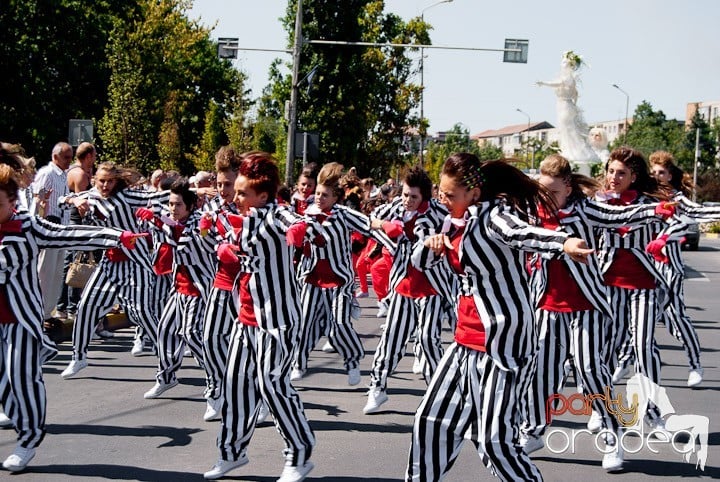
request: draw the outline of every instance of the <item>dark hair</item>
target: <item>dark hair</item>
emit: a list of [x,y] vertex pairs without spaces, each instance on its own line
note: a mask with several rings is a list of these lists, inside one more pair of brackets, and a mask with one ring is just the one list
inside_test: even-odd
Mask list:
[[198,197],[196,193],[190,189],[190,185],[187,179],[183,178],[177,178],[172,184],[169,188],[171,193],[181,196],[183,202],[188,210],[188,211],[192,211],[196,207],[197,203]]
[[319,173],[319,167],[317,163],[313,162],[304,165],[300,173],[299,177],[306,177],[317,181],[316,179]]
[[606,174],[611,162],[616,161],[623,163],[635,176],[635,180],[631,183],[630,187],[640,193],[663,200],[667,200],[670,196],[666,188],[662,188],[658,183],[656,179],[651,176],[649,172],[648,165],[642,153],[627,146],[622,146],[612,151],[605,165]]
[[239,170],[239,175],[246,177],[250,188],[254,190],[257,194],[267,193],[269,202],[275,200],[280,182],[279,171],[277,165],[274,161],[270,153],[258,151],[253,151],[241,155],[242,159]]
[[550,213],[555,209],[555,205],[549,192],[542,186],[509,163],[510,159],[501,159],[481,162],[476,155],[469,153],[454,153],[446,160],[441,174],[453,178],[461,185],[469,189],[480,187],[480,201],[488,201],[500,198],[512,205],[527,219],[527,215],[536,216],[538,204]]
[[404,177],[403,182],[410,187],[414,187],[419,188],[423,202],[432,199],[432,182],[427,173],[424,169],[418,166],[410,168]]
[[5,191],[10,202],[16,200],[20,182],[20,173],[10,165],[2,163],[4,164],[0,164],[0,191]]
[[96,150],[94,145],[88,142],[82,142],[78,147],[76,153],[76,158],[79,160],[83,160],[89,155],[95,152]]
[[278,189],[277,194],[277,198],[283,202],[287,204],[290,204],[292,196],[292,193],[290,189],[284,184],[282,184]]

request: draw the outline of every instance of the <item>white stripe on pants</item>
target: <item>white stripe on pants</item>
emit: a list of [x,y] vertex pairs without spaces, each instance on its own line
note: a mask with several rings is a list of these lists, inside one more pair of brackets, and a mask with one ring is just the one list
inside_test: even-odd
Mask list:
[[415,415],[412,440],[406,477],[406,481],[440,481],[457,458],[467,433],[475,445],[485,465],[501,480],[514,481],[540,481],[543,477],[518,442],[519,391],[527,384],[526,367],[518,372],[500,370],[490,357],[481,352],[453,343],[446,352],[431,381],[427,391]]
[[203,344],[202,339],[202,318],[205,308],[205,304],[201,296],[194,296],[173,292],[163,312],[158,329],[158,371],[156,375],[157,381],[165,384],[170,383],[176,379],[176,372],[181,366],[186,344],[199,365],[204,368]]
[[700,345],[697,333],[689,316],[688,316],[684,299],[684,275],[673,273],[669,281],[668,304],[663,314],[667,326],[673,336],[681,342],[688,358],[690,370],[696,370],[701,368],[700,355]]
[[[644,375],[656,384],[660,385],[660,373],[661,367],[659,350],[655,338],[655,325],[661,314],[662,305],[658,301],[658,289],[628,289],[609,286],[610,299],[611,307],[617,318],[625,318],[628,322],[629,329],[624,338],[625,342],[621,345],[615,344],[619,347],[618,360],[618,365],[622,367],[628,365],[634,358],[636,372]],[[647,415],[652,419],[659,417],[659,410],[650,402]]]
[[290,352],[295,335],[284,330],[276,331],[272,334],[258,328],[240,324],[234,330],[230,345],[226,375],[224,381],[225,388],[221,427],[217,440],[222,460],[237,460],[246,450],[255,429],[258,407],[261,400],[267,404],[276,427],[285,442],[284,456],[288,465],[303,465],[310,457],[316,440],[308,423],[299,395],[290,383],[289,376],[291,359]]
[[[97,324],[100,319],[111,311],[116,301],[120,303],[130,321],[142,327],[146,336],[155,344],[157,340],[157,328],[158,322],[152,304],[149,289],[151,282],[149,272],[137,266],[124,273],[125,280],[121,281],[110,275],[100,268],[93,273],[83,291],[73,329],[73,360],[82,360],[87,357],[88,347]],[[130,261],[126,267],[132,267]]]
[[[611,377],[602,352],[604,344],[605,317],[602,312],[595,310],[568,312],[557,312],[540,309],[536,311],[536,321],[539,327],[537,367],[532,377],[531,385],[522,402],[524,420],[520,430],[527,436],[541,437],[548,426],[547,413],[547,401],[551,395],[561,393],[565,384],[564,366],[569,354],[573,354],[573,361],[576,375],[585,395],[599,394],[606,395],[606,387],[614,400]],[[593,408],[601,414],[604,426],[614,433],[620,428],[617,419],[610,414],[604,401],[600,399],[593,399]]]
[[443,307],[441,297],[436,295],[415,299],[403,296],[395,292],[391,292],[389,296],[390,300],[385,329],[382,334],[375,352],[371,373],[371,387],[379,387],[385,391],[388,378],[395,370],[405,351],[405,346],[412,331],[417,331],[418,337],[415,354],[421,362],[426,382],[430,380],[442,356],[443,351],[440,337]]
[[0,325],[0,400],[5,412],[12,421],[18,436],[18,444],[26,448],[36,448],[42,441],[46,431],[45,425],[46,409],[46,392],[42,374],[40,355],[40,343],[35,337],[18,323]]
[[302,320],[298,347],[292,367],[305,371],[310,352],[316,344],[321,332],[320,327],[327,325],[329,342],[343,359],[346,370],[358,368],[360,360],[364,357],[364,348],[352,324],[350,314],[352,295],[349,287],[322,288],[306,283],[303,287],[301,295],[302,311]]
[[212,288],[205,312],[203,335],[203,351],[207,377],[207,387],[204,394],[205,398],[217,400],[222,396],[222,381],[226,369],[229,343],[233,328],[238,317],[237,292],[229,291],[216,288]]

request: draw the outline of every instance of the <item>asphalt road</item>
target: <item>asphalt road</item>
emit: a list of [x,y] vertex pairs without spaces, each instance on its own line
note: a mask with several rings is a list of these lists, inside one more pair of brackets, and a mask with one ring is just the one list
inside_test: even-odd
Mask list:
[[[203,373],[189,357],[179,373],[181,384],[156,400],[144,400],[142,394],[153,385],[156,361],[152,356],[131,357],[131,330],[118,330],[114,339],[93,343],[90,352],[90,366],[75,379],[64,381],[58,376],[70,359],[70,343],[61,344],[61,354],[44,368],[48,399],[48,434],[27,470],[10,478],[8,472],[0,472],[0,479],[39,482],[79,480],[199,481],[217,458],[215,442],[219,424],[204,422]],[[389,380],[389,399],[382,412],[370,416],[362,414],[369,368],[380,333],[374,298],[362,299],[363,315],[356,325],[367,351],[363,364],[363,384],[350,388],[338,355],[313,351],[307,376],[296,384],[318,441],[312,458],[316,467],[307,480],[340,481],[398,481],[403,479],[414,412],[426,387],[420,377],[411,373],[412,357],[403,358],[396,374]],[[556,454],[545,448],[532,455],[547,481],[562,481],[586,479],[636,481],[720,478],[720,414],[718,410],[720,379],[718,348],[720,344],[720,241],[702,238],[698,252],[684,252],[688,268],[685,296],[701,340],[705,380],[698,389],[686,388],[687,364],[682,347],[660,326],[657,331],[663,361],[662,380],[676,413],[707,416],[710,421],[707,463],[704,471],[687,462],[668,443],[647,445],[637,436],[627,443],[639,452],[627,455],[623,473],[607,475],[600,466],[601,454],[586,440],[579,438],[574,453]],[[282,471],[282,441],[271,422],[258,426],[249,449],[250,464],[231,473],[227,480],[273,481]],[[468,442],[446,481],[494,480]],[[584,428],[585,418],[562,414],[552,426],[567,432]],[[12,430],[0,431],[0,457],[13,451],[16,436]],[[573,394],[572,386],[564,394]]]

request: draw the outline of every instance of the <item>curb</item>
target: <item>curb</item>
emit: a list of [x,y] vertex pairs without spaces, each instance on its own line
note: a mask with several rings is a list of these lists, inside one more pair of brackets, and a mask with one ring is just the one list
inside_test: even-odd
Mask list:
[[720,233],[704,233],[703,232],[702,237],[713,239],[717,239],[720,238]]

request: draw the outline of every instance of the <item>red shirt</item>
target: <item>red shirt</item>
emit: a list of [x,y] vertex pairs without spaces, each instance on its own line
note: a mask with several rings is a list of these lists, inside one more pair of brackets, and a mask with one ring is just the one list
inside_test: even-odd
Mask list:
[[173,252],[171,246],[165,243],[161,243],[158,249],[158,255],[154,264],[153,265],[153,270],[155,274],[160,275],[164,275],[172,272],[173,256]]
[[240,307],[238,317],[239,322],[246,325],[257,327],[258,323],[255,316],[253,299],[248,285],[250,279],[251,273],[240,273],[239,280],[239,289]]
[[484,326],[482,322],[473,297],[471,296],[459,296],[458,319],[455,334],[455,341],[461,345],[479,351],[485,352],[485,333]]
[[548,311],[561,312],[567,312],[591,310],[595,308],[592,305],[582,292],[579,286],[573,278],[568,268],[562,260],[552,259],[547,264],[547,284],[545,292],[540,301],[540,308]]
[[328,288],[337,287],[342,285],[342,280],[332,269],[331,265],[327,259],[318,259],[316,264],[311,273],[307,276],[306,281],[308,283],[321,288]]
[[17,323],[17,319],[14,313],[11,308],[6,292],[6,287],[0,287],[0,325],[9,324],[13,324]]
[[656,289],[656,281],[654,277],[629,249],[616,249],[612,264],[604,276],[605,285],[629,289]]

